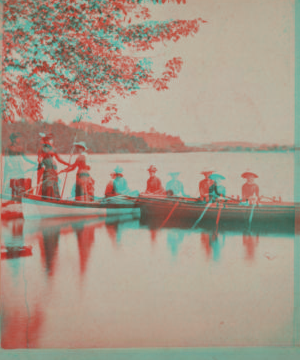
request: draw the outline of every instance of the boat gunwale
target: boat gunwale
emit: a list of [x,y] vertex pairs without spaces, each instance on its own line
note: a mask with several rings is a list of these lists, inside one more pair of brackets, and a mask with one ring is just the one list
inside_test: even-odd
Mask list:
[[[130,203],[125,202],[132,199],[124,199],[124,202],[125,203],[118,203],[95,201],[92,202],[62,199],[54,199],[56,198],[46,199],[36,195],[26,195],[28,194],[22,196],[22,201],[24,200],[25,203],[29,203],[33,202],[41,206],[59,206],[77,207],[96,208],[103,209],[134,208],[138,207],[136,202]],[[104,200],[108,198],[103,198]]]

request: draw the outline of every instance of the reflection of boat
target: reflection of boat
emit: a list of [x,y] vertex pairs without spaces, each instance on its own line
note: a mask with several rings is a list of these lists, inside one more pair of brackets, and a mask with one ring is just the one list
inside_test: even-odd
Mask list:
[[43,199],[39,196],[33,195],[25,195],[22,200],[24,219],[31,219],[47,217],[93,216],[103,216],[128,213],[139,212],[139,210],[136,205],[136,201],[125,198],[126,197],[119,196],[108,198],[101,198],[93,202],[87,202],[67,200],[57,199]]
[[218,203],[217,202],[209,204],[195,199],[165,198],[153,198],[139,197],[137,201],[141,209],[141,217],[142,221],[153,221],[164,225],[174,223],[178,225],[180,223],[188,226],[192,226],[205,210],[203,217],[199,223],[200,228],[205,223],[211,222],[215,223],[220,210],[220,218],[219,227],[229,224],[231,228],[248,226],[251,221],[251,228],[261,226],[267,231],[275,227],[287,231],[293,232],[295,224],[295,211],[296,207],[294,203],[260,203],[254,206],[250,205],[243,205],[232,202]]
[[[291,223],[273,222],[266,222],[258,221],[252,223],[250,231],[254,234],[266,235],[271,234],[277,236],[283,235],[295,236],[295,225]],[[189,218],[180,219],[176,217],[168,219],[168,220],[164,225],[162,219],[157,217],[148,217],[142,216],[140,219],[140,224],[147,227],[152,230],[161,228],[163,224],[163,228],[174,228],[191,230],[195,222],[195,219],[187,219]],[[218,231],[224,233],[242,233],[249,230],[249,225],[248,221],[230,220],[222,220],[222,212],[218,226]],[[210,232],[216,229],[216,219],[202,219],[198,225],[196,231],[201,231]]]
[[23,218],[22,209],[22,207],[20,203],[15,202],[11,200],[4,202],[2,202],[1,207],[1,219],[4,220],[11,220],[21,218]]
[[31,256],[32,254],[32,246],[11,246],[7,247],[1,247],[1,259],[13,259],[21,257]]

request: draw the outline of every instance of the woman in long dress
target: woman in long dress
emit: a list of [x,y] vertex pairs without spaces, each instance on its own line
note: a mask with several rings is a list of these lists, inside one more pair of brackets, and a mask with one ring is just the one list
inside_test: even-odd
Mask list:
[[11,189],[11,194],[13,199],[19,200],[22,192],[31,187],[31,178],[26,179],[25,176],[26,172],[24,168],[25,162],[30,163],[32,166],[37,164],[26,156],[25,156],[23,147],[21,144],[21,134],[17,132],[11,134],[10,137],[11,144],[6,148],[4,152],[5,156],[4,160],[3,179],[3,187],[2,192],[8,194],[10,193],[10,187]]
[[82,201],[94,201],[94,181],[90,175],[89,171],[91,167],[87,164],[87,160],[86,153],[87,147],[83,141],[79,142],[74,143],[75,150],[79,153],[74,163],[63,170],[59,173],[72,171],[77,168],[75,196],[75,200]]
[[38,171],[43,169],[42,182],[42,197],[51,198],[55,198],[59,199],[60,197],[58,184],[58,180],[57,165],[55,159],[65,165],[69,164],[63,161],[53,149],[51,143],[45,142],[43,146],[42,159],[39,164]]

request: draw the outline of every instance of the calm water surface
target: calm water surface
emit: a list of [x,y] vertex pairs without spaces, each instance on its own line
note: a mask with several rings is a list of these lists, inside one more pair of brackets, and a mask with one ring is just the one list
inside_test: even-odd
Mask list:
[[[215,232],[215,230],[169,228],[155,229],[141,224],[139,218],[128,215],[118,217],[74,220],[52,219],[37,221],[16,220],[2,223],[1,238],[3,247],[32,246],[32,256],[21,257],[15,252],[15,258],[1,261],[1,346],[7,348],[172,347],[293,345],[294,287],[294,236],[290,234],[265,234],[246,232]],[[197,184],[201,177],[199,173],[205,166],[214,165],[216,170],[225,175],[228,194],[238,194],[243,181],[238,176],[248,168],[259,173],[260,192],[266,196],[281,195],[284,200],[293,200],[293,156],[289,154],[239,154],[209,153],[202,154],[109,155],[92,157],[93,175],[97,183],[97,192],[101,195],[108,179],[109,172],[118,164],[122,166],[130,188],[144,190],[147,177],[146,167],[153,162],[157,165],[164,184],[168,179],[168,171],[179,170],[187,193],[193,196],[197,194]],[[67,179],[67,196],[71,191],[74,174]]]

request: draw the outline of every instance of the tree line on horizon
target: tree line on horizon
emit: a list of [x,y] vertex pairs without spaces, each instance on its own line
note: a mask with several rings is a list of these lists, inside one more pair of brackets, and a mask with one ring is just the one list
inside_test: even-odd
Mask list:
[[[24,121],[13,123],[3,123],[2,130],[2,154],[10,143],[9,136],[14,132],[19,132],[21,135],[23,148],[26,154],[36,154],[40,145],[40,137],[39,133],[52,133],[54,137],[54,144],[57,151],[62,154],[70,152],[73,146],[74,141],[85,141],[90,153],[140,153],[163,152],[168,152],[187,151],[189,148],[185,146],[183,142],[179,138],[181,146],[173,146],[166,140],[165,146],[156,147],[149,145],[143,136],[136,136],[130,133],[125,133],[118,130],[114,131],[101,132],[95,131],[86,131],[69,126],[65,124],[56,122],[51,124],[44,122],[37,122],[29,123]],[[160,136],[164,136],[168,140],[172,136],[168,135],[160,134]]]

